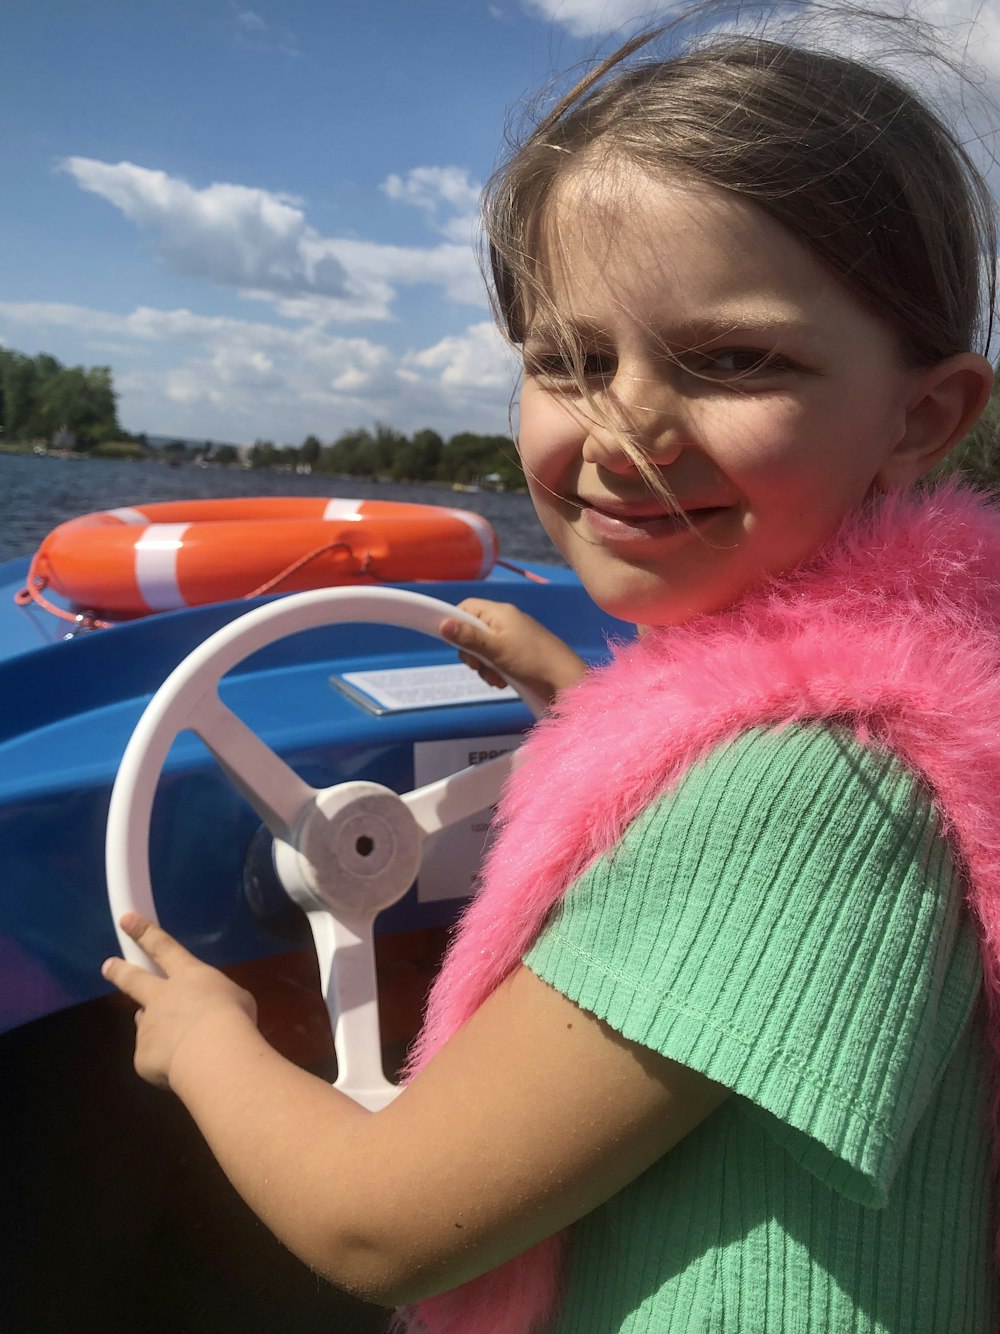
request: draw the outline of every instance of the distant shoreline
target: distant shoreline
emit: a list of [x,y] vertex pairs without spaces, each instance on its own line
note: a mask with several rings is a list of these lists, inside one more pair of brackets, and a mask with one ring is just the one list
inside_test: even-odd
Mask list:
[[255,464],[232,460],[218,461],[202,457],[179,457],[167,455],[161,447],[140,447],[131,442],[112,442],[85,452],[63,447],[55,448],[27,442],[0,442],[0,455],[22,457],[47,458],[68,461],[96,461],[106,463],[152,463],[172,469],[184,469],[226,471],[241,475],[258,474],[309,476],[327,478],[333,483],[344,482],[363,485],[401,485],[423,487],[446,487],[457,493],[474,493],[483,491],[527,495],[526,485],[496,484],[486,478],[477,483],[443,478],[396,478],[383,474],[332,472],[306,465],[279,462]]
[[528,495],[522,491],[455,491],[450,482],[401,482],[315,472],[310,475],[274,470],[189,464],[172,467],[160,457],[141,461],[102,459],[103,467],[83,468],[76,466],[81,456],[41,455],[0,446],[0,561],[32,553],[56,525],[89,512],[168,501],[274,495],[355,498],[377,495],[379,499],[466,509],[482,514],[498,534],[502,555],[508,559],[563,564],[538,521]]

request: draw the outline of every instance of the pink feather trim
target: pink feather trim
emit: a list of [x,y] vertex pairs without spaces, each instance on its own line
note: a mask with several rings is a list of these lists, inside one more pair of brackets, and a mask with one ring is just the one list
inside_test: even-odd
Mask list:
[[[891,750],[928,784],[953,846],[968,874],[970,904],[981,926],[993,1057],[1000,1062],[1000,514],[981,497],[948,485],[928,495],[894,495],[850,518],[831,542],[809,563],[764,585],[727,610],[676,629],[658,630],[617,651],[614,661],[567,694],[532,733],[500,806],[497,837],[484,867],[481,888],[466,911],[429,1000],[425,1025],[412,1053],[408,1074],[415,1075],[517,965],[567,888],[593,861],[613,847],[636,815],[714,748],[757,724],[827,719],[850,724],[863,744]],[[429,1334],[537,1334],[557,1311],[563,1237],[555,1237],[455,1290],[399,1313],[400,1327]],[[537,799],[546,790],[560,793],[557,805]],[[994,1100],[994,1141],[1000,1124],[1000,1100]]]

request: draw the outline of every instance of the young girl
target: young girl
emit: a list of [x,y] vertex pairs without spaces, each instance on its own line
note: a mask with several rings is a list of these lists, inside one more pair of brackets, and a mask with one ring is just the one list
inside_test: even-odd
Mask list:
[[[863,1331],[975,1333],[995,1329],[987,1006],[996,1028],[1000,929],[1000,523],[983,502],[949,489],[906,494],[973,424],[991,389],[990,363],[972,349],[996,250],[985,188],[950,133],[899,84],[856,63],[764,41],[725,38],[664,61],[629,65],[634,43],[557,107],[491,184],[486,215],[498,312],[525,361],[518,443],[540,520],[599,605],[645,630],[611,665],[558,696],[506,797],[486,876],[437,983],[406,1090],[376,1116],[280,1058],[257,1033],[253,1000],[158,929],[134,917],[124,923],[165,977],[110,960],[104,974],[138,1003],[136,1069],[183,1099],[236,1188],[288,1247],[330,1280],[378,1302],[403,1305],[411,1328],[467,1334]],[[555,694],[582,674],[576,656],[517,612],[475,601],[488,628],[453,640]]]

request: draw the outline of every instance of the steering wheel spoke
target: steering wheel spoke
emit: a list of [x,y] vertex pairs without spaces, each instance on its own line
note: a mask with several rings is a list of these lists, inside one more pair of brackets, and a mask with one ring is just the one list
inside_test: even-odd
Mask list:
[[201,698],[189,726],[206,744],[228,777],[257,813],[275,838],[291,841],[303,815],[315,800],[316,791],[303,780],[212,691]]
[[478,765],[474,765],[426,785],[405,795],[401,798],[425,836],[450,827],[495,804],[503,784],[516,763],[516,752],[511,752]]
[[382,1067],[376,971],[372,919],[349,923],[327,912],[313,911],[307,914],[318,958],[321,988],[330,1018],[337,1058],[338,1072],[334,1086],[373,1112],[380,1110],[398,1094],[400,1088],[386,1078]]

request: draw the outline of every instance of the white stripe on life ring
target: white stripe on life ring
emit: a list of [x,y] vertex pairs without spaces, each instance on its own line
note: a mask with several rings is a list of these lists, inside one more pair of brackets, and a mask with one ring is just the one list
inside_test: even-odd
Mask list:
[[361,507],[364,502],[359,500],[343,499],[329,499],[322,516],[323,521],[329,521],[357,517]]
[[143,514],[139,510],[128,507],[120,507],[105,512],[116,517],[126,524],[133,525],[147,525],[149,521],[148,517]]
[[479,540],[482,559],[476,578],[484,578],[493,567],[495,558],[495,547],[493,531],[489,523],[479,515],[469,511],[457,511],[450,511],[456,517],[465,522],[473,531]]
[[178,583],[177,570],[177,554],[182,544],[183,537],[190,525],[185,523],[169,524],[150,524],[140,536],[135,546],[135,580],[141,595],[151,611],[163,611],[177,609],[186,605]]

